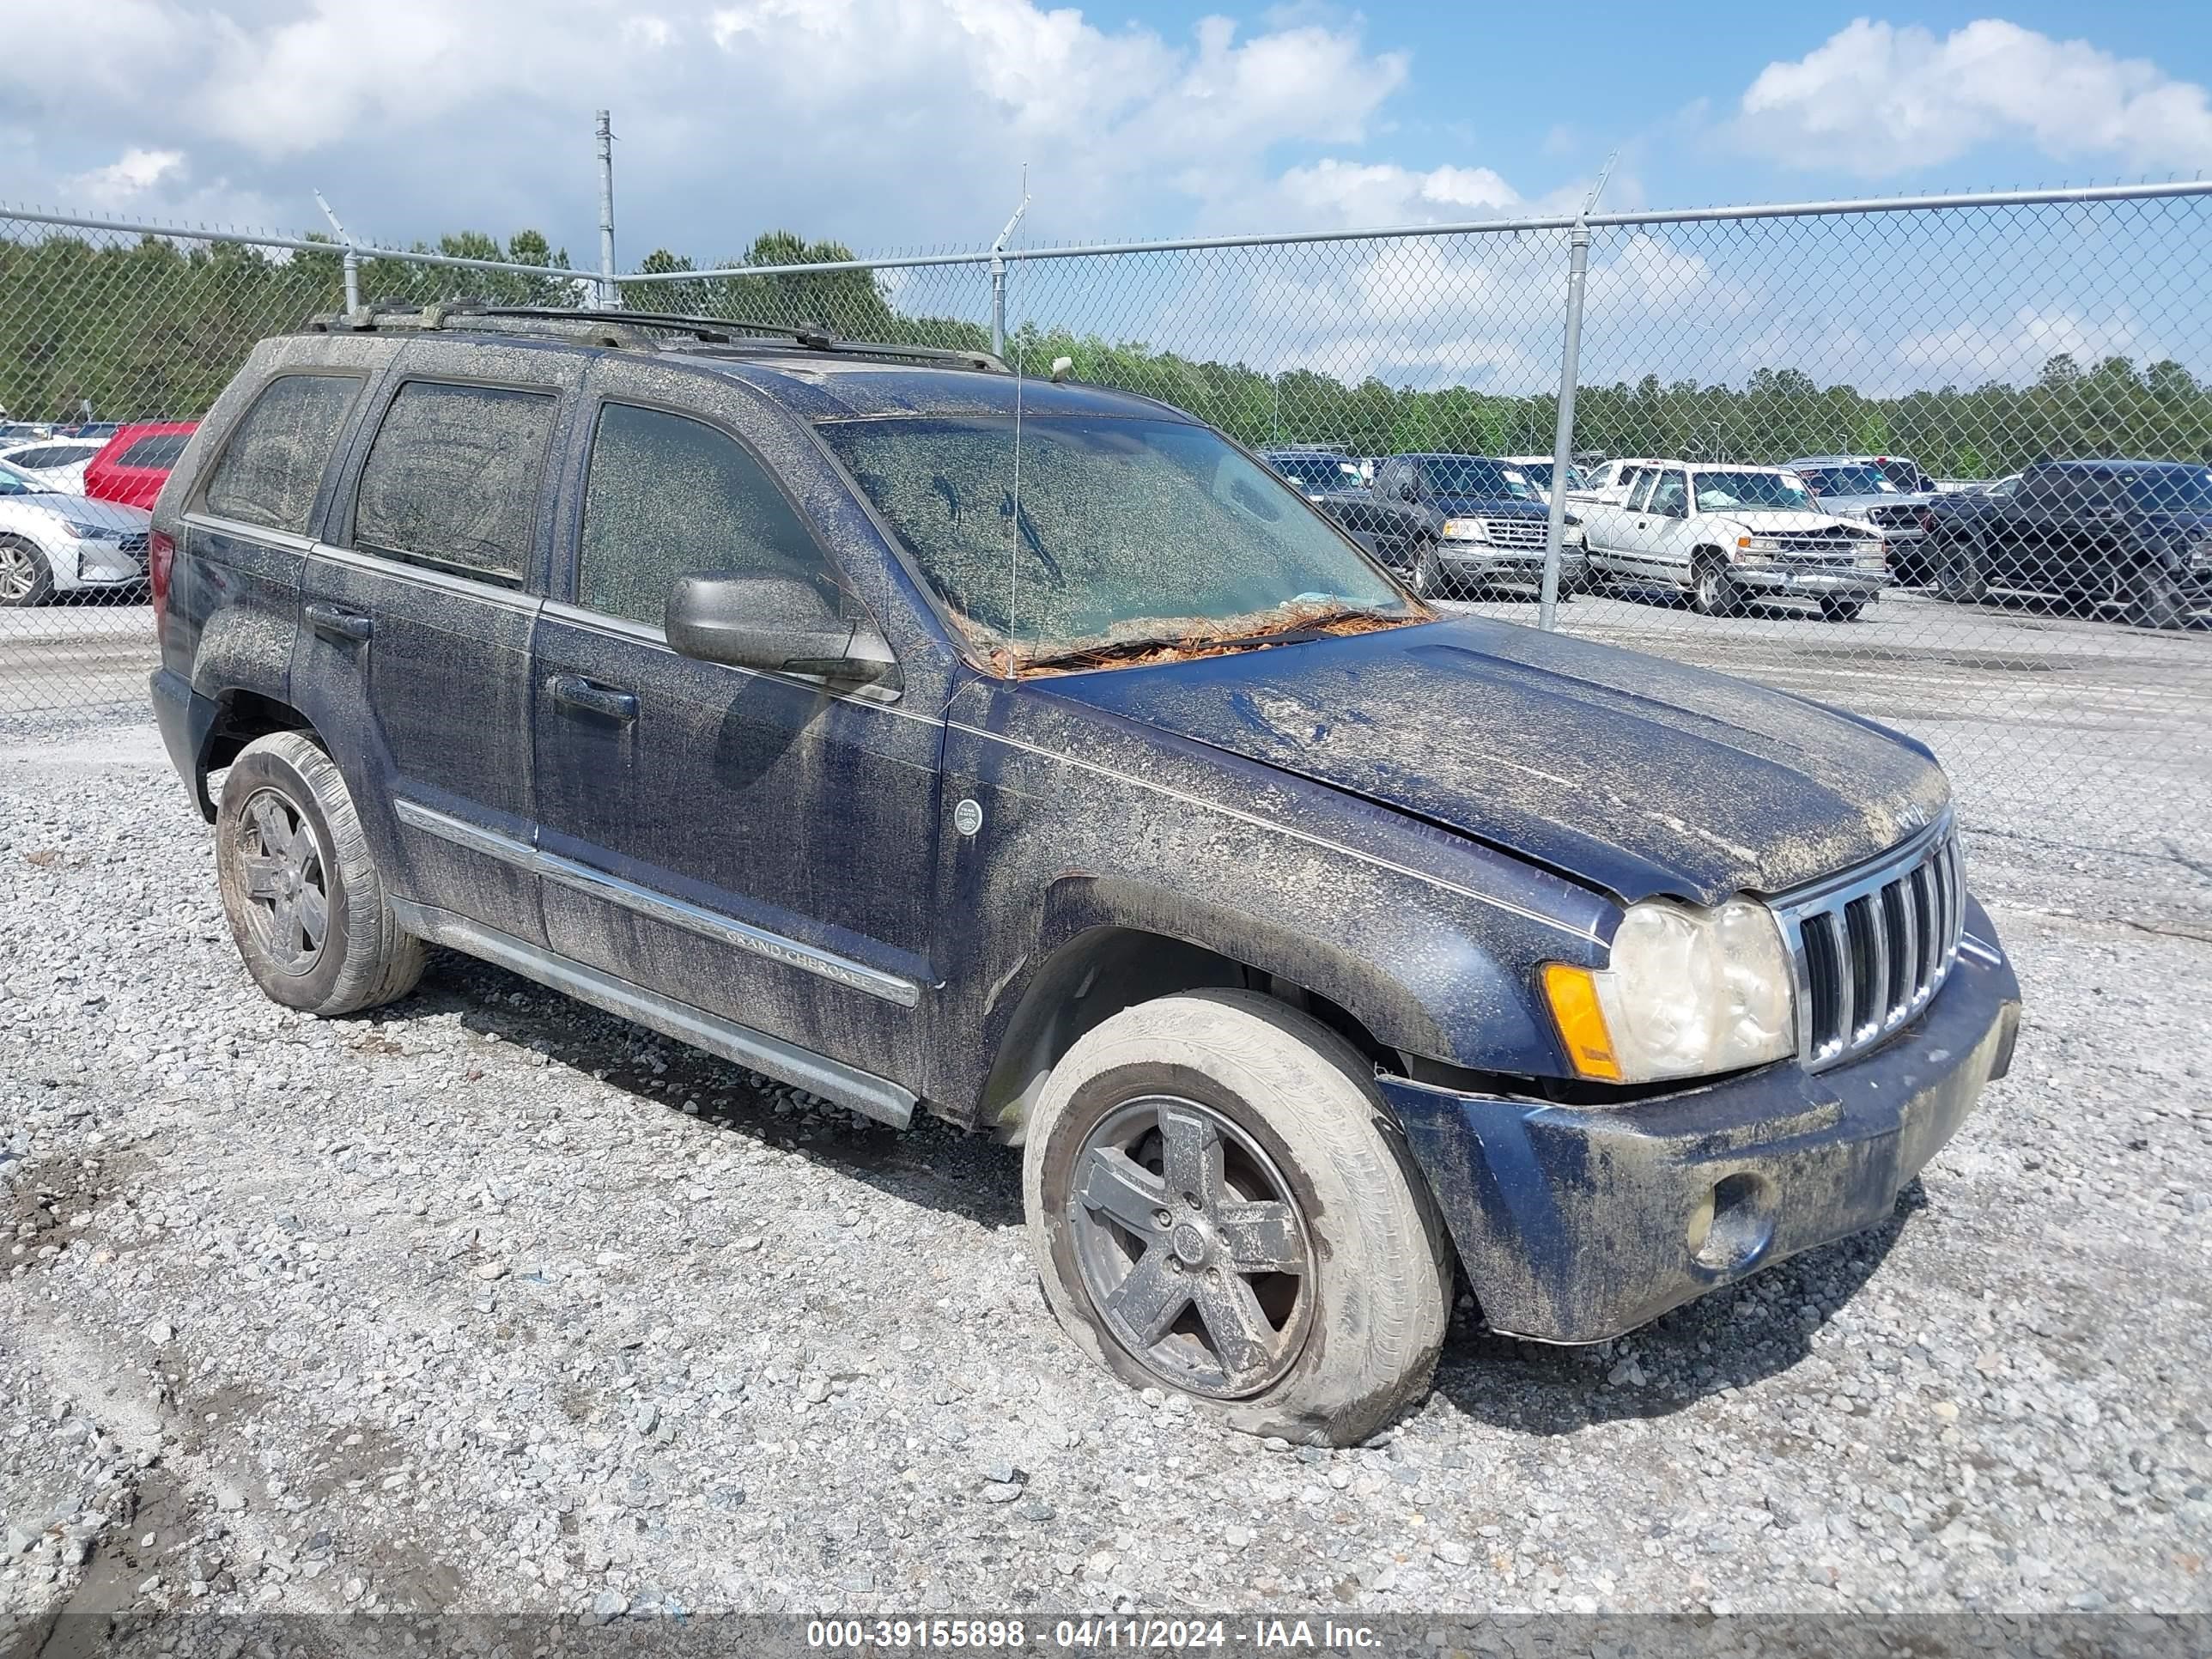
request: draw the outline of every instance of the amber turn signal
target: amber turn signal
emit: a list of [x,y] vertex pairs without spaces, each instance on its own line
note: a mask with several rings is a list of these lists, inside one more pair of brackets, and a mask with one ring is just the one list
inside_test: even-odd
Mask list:
[[1588,969],[1553,962],[1542,966],[1542,982],[1553,1017],[1570,1060],[1582,1078],[1620,1082],[1622,1072],[1600,1002],[1594,976]]

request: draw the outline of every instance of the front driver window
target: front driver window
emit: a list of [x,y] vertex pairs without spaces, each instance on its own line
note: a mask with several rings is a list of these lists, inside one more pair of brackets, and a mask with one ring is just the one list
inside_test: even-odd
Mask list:
[[1680,517],[1686,515],[1687,495],[1683,474],[1671,472],[1661,476],[1651,491],[1648,510],[1657,515]]
[[578,603],[590,609],[659,628],[675,580],[686,574],[783,574],[810,580],[830,599],[836,589],[824,558],[797,514],[760,464],[730,437],[703,422],[654,410],[610,402],[599,416],[588,479],[578,581]]

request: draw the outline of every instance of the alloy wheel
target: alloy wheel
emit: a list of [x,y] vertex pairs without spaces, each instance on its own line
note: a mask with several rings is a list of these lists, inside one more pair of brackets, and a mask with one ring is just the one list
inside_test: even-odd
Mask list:
[[13,542],[0,542],[0,605],[18,605],[30,595],[37,580],[38,570],[34,556],[26,548]]
[[240,819],[237,852],[244,873],[249,927],[256,944],[282,971],[296,975],[311,971],[320,956],[330,921],[328,866],[312,827],[289,799],[275,789],[262,789],[249,799]]
[[1178,1390],[1227,1400],[1256,1394],[1280,1379],[1297,1360],[1310,1334],[1316,1297],[1313,1249],[1300,1204],[1274,1162],[1253,1138],[1226,1115],[1200,1103],[1175,1096],[1150,1096],[1125,1103],[1105,1115],[1085,1139],[1076,1159],[1069,1218],[1082,1285],[1116,1341],[1146,1369]]

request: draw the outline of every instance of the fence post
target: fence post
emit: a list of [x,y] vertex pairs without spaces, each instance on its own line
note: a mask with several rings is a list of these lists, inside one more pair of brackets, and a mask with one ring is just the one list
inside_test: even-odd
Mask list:
[[362,308],[360,284],[360,263],[358,255],[349,246],[343,255],[342,264],[345,308],[349,314],[360,312]]
[[1025,212],[1030,198],[1026,186],[1026,164],[1022,170],[1022,197],[1018,205],[991,246],[989,269],[992,290],[992,349],[994,356],[1003,356],[1005,344],[1005,316],[1006,265],[1004,257],[1006,246]]
[[615,308],[621,303],[616,277],[611,112],[604,109],[596,112],[596,131],[599,185],[599,304],[605,308]]
[[1567,469],[1571,465],[1574,436],[1574,407],[1590,232],[1579,215],[1571,233],[1567,307],[1555,430],[1545,556],[1540,596],[1539,628],[1548,632],[1555,628],[1565,514]]

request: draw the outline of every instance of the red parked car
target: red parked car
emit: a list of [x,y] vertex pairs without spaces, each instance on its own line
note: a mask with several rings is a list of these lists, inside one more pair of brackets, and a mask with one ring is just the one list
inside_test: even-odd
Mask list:
[[124,424],[86,467],[82,491],[89,498],[119,502],[149,510],[198,422],[186,422]]

